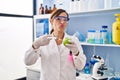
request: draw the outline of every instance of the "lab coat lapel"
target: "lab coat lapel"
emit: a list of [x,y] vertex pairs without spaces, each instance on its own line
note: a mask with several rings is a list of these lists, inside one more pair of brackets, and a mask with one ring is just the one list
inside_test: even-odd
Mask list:
[[[49,44],[48,46],[49,56],[48,58],[51,58],[47,60],[51,60],[48,62],[51,62],[47,64],[50,64],[48,66],[50,67],[48,68],[52,70],[48,70],[48,73],[50,73],[49,78],[49,80],[59,80],[60,75],[59,77],[60,73],[59,75],[60,71],[60,55],[58,49],[58,47],[56,43],[55,39],[52,39]],[[54,77],[50,75],[52,75],[56,76]]]

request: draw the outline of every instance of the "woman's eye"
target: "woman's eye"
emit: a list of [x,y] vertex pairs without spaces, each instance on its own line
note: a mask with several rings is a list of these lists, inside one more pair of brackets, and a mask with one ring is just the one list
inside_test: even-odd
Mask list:
[[60,18],[56,18],[56,20],[62,20]]
[[67,17],[66,19],[65,17],[64,21],[68,21]]

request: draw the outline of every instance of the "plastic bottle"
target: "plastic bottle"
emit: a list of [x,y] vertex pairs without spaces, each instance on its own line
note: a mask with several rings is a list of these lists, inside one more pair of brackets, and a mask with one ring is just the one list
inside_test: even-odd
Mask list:
[[108,43],[107,36],[107,30],[101,30],[101,34],[102,44],[107,44]]
[[112,0],[112,8],[120,8],[120,0],[114,0],[116,1]]
[[107,44],[108,42],[108,36],[107,38],[108,34],[108,26],[104,25],[102,26],[102,30],[100,30],[101,34],[101,39],[102,39],[101,43],[103,44]]
[[116,18],[117,16],[116,20],[112,25],[112,39],[115,44],[119,44],[120,46],[120,14],[115,14]]
[[104,9],[108,9],[112,8],[112,0],[104,0]]
[[[98,9],[98,1],[96,0],[88,0],[88,11],[93,11],[97,9]],[[94,5],[93,6],[93,4],[94,4]]]
[[86,39],[85,35],[79,31],[76,31],[73,36],[75,36],[80,40],[78,41],[84,42]]
[[55,3],[59,5],[57,5],[59,9],[64,9],[65,8],[64,5],[65,4],[64,0],[56,0],[57,2]]
[[75,0],[76,4],[75,5],[75,12],[81,12],[79,11],[79,7],[80,3],[79,5],[80,0]]
[[84,68],[84,73],[86,74],[90,74],[90,68],[89,63],[86,63],[85,67]]
[[70,6],[69,11],[70,13],[74,13],[75,11],[75,0],[71,0],[70,2]]
[[97,31],[93,30],[88,30],[87,37],[87,42],[90,43],[94,43],[95,41],[95,32]]
[[98,29],[95,33],[95,44],[100,44],[101,43],[100,39],[101,41],[100,35],[101,33]]
[[87,9],[86,0],[79,0],[79,5],[78,9],[79,7],[79,12],[87,11]]
[[108,42],[109,44],[113,44],[112,39],[112,32],[108,32],[107,39],[108,37]]

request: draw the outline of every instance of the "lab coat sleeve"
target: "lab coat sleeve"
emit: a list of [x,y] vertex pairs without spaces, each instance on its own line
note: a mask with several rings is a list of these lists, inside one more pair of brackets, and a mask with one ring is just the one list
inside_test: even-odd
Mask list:
[[79,53],[78,56],[73,56],[75,68],[79,70],[82,70],[84,67],[86,63],[86,56],[84,55],[82,47],[78,39],[76,38],[75,37],[75,42],[77,45]]
[[74,60],[74,64],[76,69],[81,70],[83,69],[86,63],[86,58],[84,54],[82,53],[81,55],[80,52],[78,56],[73,56]]
[[29,47],[31,48],[27,50],[25,54],[25,58],[24,61],[27,66],[34,64],[36,62],[40,55],[39,53],[39,49],[35,50],[31,47]]

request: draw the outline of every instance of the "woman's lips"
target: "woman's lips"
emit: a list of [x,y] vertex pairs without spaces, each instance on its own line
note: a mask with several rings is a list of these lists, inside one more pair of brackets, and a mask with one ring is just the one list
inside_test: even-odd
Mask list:
[[63,28],[64,26],[65,25],[61,25],[59,26]]

